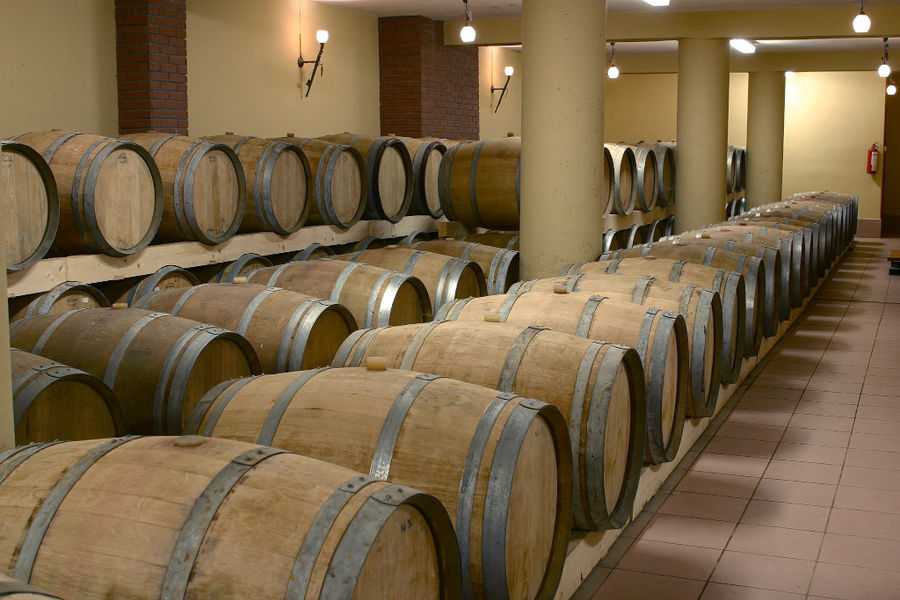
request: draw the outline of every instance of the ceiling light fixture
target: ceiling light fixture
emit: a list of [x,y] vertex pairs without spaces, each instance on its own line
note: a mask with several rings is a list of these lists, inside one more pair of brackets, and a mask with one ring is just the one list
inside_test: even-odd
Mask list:
[[855,33],[865,33],[869,31],[871,26],[871,19],[864,13],[863,0],[860,0],[860,13],[852,20],[852,26]]
[[791,79],[795,77],[796,77],[796,73],[793,71],[785,71],[784,75],[786,79]]
[[888,63],[889,54],[888,53],[888,38],[883,38],[884,49],[882,59],[882,64],[878,67],[877,72],[880,77],[885,78],[889,77],[892,73],[892,69]]
[[662,7],[669,6],[671,0],[643,0],[648,4],[655,7]]
[[616,79],[620,76],[620,71],[615,64],[615,42],[610,42],[611,50],[611,56],[610,65],[607,72],[609,79]]
[[888,96],[893,96],[897,94],[897,86],[892,82],[894,81],[889,81],[885,91]]
[[470,43],[475,41],[476,37],[476,29],[471,25],[472,17],[472,13],[467,0],[463,0],[465,7],[465,24],[460,31],[460,39],[465,43]]
[[752,42],[745,39],[730,39],[730,46],[739,52],[746,54],[752,54],[756,52],[756,46]]

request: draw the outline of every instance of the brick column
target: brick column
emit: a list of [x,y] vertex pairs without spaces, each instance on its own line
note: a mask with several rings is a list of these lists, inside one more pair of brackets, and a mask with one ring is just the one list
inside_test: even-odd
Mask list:
[[477,139],[479,134],[479,91],[478,52],[476,46],[444,46],[442,22],[417,16],[413,17],[384,17],[379,19],[379,42],[381,117],[381,133],[415,137],[439,137],[457,139]]
[[123,134],[152,130],[164,131],[186,135],[188,129],[186,35],[186,0],[115,0],[119,132]]

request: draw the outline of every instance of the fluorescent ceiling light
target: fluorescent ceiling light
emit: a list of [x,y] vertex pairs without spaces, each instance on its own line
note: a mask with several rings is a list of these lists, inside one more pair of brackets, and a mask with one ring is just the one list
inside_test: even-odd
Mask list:
[[785,71],[784,76],[789,79],[796,77],[796,73],[793,71]]
[[746,54],[751,54],[756,52],[756,48],[754,44],[748,40],[742,39],[731,39],[730,42],[731,47],[740,52]]
[[665,6],[669,6],[670,0],[644,0],[646,3],[652,6],[658,6],[656,7]]

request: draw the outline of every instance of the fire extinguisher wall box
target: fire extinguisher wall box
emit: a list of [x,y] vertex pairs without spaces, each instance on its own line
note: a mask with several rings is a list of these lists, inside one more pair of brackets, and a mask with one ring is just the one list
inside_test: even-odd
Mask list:
[[879,149],[877,143],[874,143],[868,150],[867,157],[866,173],[870,174],[874,174],[878,171]]

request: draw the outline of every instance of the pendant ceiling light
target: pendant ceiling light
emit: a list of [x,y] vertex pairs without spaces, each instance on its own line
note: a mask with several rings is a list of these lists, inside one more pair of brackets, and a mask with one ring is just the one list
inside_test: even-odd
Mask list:
[[470,43],[475,41],[476,37],[476,29],[471,25],[472,17],[472,13],[467,0],[463,0],[465,7],[465,24],[460,31],[460,39],[465,43]]
[[883,54],[882,60],[882,64],[878,66],[877,72],[880,77],[885,78],[889,77],[892,73],[892,69],[888,63],[889,54],[888,53],[888,38],[883,38],[884,49]]
[[852,20],[852,26],[855,33],[865,33],[869,31],[871,26],[871,20],[868,15],[866,15],[864,11],[863,0],[860,0],[860,10],[858,15]]
[[618,68],[615,64],[615,42],[610,42],[611,50],[611,56],[610,65],[607,72],[609,79],[615,79],[619,77],[620,72]]

